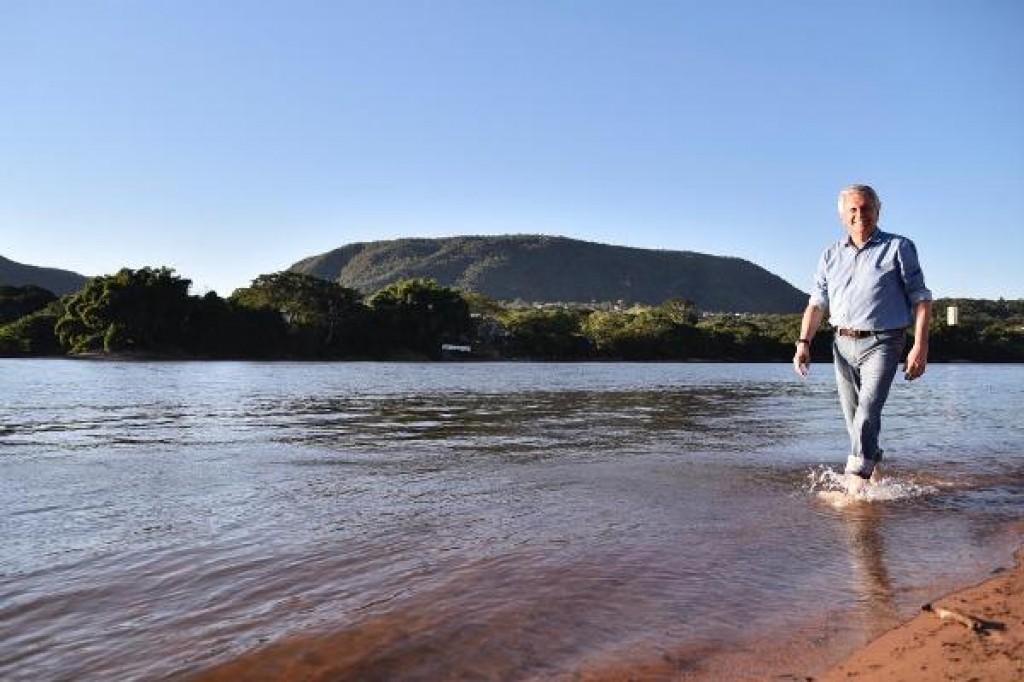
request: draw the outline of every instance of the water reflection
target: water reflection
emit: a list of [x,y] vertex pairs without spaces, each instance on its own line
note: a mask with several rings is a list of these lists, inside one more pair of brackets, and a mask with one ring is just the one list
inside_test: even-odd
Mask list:
[[900,619],[896,604],[894,589],[886,559],[886,545],[883,531],[886,519],[886,510],[880,503],[860,503],[846,508],[840,515],[840,526],[848,549],[854,584],[860,596],[867,631],[873,637],[899,623]]

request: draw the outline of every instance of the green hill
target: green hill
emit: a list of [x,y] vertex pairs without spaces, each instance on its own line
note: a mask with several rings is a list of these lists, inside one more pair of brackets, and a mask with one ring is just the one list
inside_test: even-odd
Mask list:
[[88,278],[77,273],[65,270],[27,265],[15,262],[0,256],[0,285],[17,286],[34,285],[48,290],[59,296],[75,292],[83,288]]
[[404,239],[352,244],[297,262],[289,270],[313,275],[370,293],[400,279],[424,277],[434,279],[442,285],[479,293],[499,301],[560,302],[624,301],[657,305],[672,298],[693,301],[704,311],[766,313],[796,313],[806,304],[806,295],[779,277],[747,260],[682,251],[655,250],[607,245],[551,236],[518,235],[514,236],[470,236],[430,239]]

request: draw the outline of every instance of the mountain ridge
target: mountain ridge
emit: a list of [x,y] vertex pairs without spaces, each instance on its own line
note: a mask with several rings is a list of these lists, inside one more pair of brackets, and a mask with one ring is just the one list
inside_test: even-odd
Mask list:
[[0,255],[0,285],[15,286],[35,285],[46,289],[60,297],[78,291],[84,287],[89,278],[76,272],[55,268],[22,264],[4,257]]
[[686,299],[706,311],[746,313],[798,313],[806,303],[806,294],[773,273],[745,259],[686,251],[661,250],[603,244],[550,235],[512,235],[484,236],[470,235],[438,238],[408,238],[352,243],[296,262],[287,269],[331,280],[369,294],[401,279],[420,277],[433,279],[443,285],[505,301],[552,302],[601,302],[622,300],[656,305],[670,299]]

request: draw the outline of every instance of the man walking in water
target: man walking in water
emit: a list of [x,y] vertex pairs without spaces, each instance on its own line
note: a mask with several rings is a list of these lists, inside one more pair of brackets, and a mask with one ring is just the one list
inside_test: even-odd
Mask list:
[[905,363],[905,378],[912,381],[926,372],[932,293],[926,288],[915,246],[908,238],[878,229],[881,202],[875,190],[866,185],[852,185],[839,192],[838,208],[847,236],[827,247],[819,260],[807,308],[804,312],[793,362],[796,373],[806,377],[810,362],[810,343],[827,310],[834,331],[833,354],[839,397],[852,447],[845,466],[847,492],[855,496],[869,480],[877,480],[883,451],[879,446],[881,414],[904,348],[907,327],[913,326],[914,341]]

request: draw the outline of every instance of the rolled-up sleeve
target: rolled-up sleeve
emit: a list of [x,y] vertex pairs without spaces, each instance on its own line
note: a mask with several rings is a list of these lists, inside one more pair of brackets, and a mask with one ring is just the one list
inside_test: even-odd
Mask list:
[[899,263],[907,299],[913,305],[925,301],[932,301],[932,293],[926,286],[922,269],[920,265],[916,247],[912,241],[904,238],[900,243],[898,251]]
[[827,251],[820,256],[814,276],[809,299],[809,305],[813,305],[823,310],[829,308],[829,301],[827,277]]

